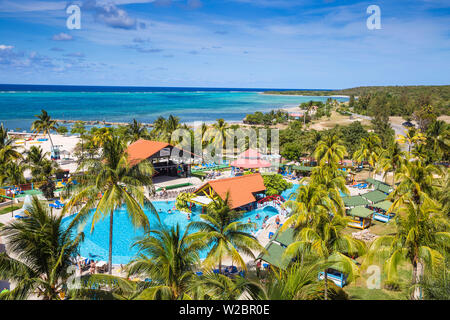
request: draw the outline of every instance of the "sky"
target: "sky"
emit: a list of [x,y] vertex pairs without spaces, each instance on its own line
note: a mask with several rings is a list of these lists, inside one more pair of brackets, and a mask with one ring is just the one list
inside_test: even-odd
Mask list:
[[[450,85],[450,0],[391,0],[383,1],[297,0],[92,0],[70,1],[48,0],[0,0],[0,84],[34,84],[142,86],[253,88],[339,89],[369,85]],[[66,24],[69,14],[65,10],[71,5],[78,5],[81,13],[81,29],[69,29]],[[373,4],[380,8],[381,29],[369,29],[366,24],[371,15],[366,9]]]

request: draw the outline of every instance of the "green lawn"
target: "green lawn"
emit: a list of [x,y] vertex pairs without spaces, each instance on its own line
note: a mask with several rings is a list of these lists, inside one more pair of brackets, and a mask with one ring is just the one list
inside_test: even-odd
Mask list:
[[368,274],[364,269],[358,279],[344,288],[351,300],[407,300],[409,296],[409,287],[411,282],[412,272],[412,268],[407,264],[400,265],[398,272],[398,279],[399,289],[398,291],[392,290],[387,290],[384,286],[385,278],[382,267],[382,263],[378,264],[373,263],[379,266],[381,271],[381,282],[380,289],[368,289],[367,281],[373,274]]
[[403,292],[394,291],[390,291],[385,289],[370,289],[362,287],[352,286],[344,288],[348,295],[351,300],[406,300],[407,298]]
[[[41,195],[42,193],[39,189],[36,189],[32,190],[28,190],[21,194],[16,196],[16,198],[22,198],[26,196],[27,195],[32,195],[30,196],[37,195]],[[60,189],[55,189],[54,193],[60,192],[64,189],[62,188],[58,188]]]
[[11,212],[11,211],[20,209],[23,206],[21,205],[14,205],[12,206],[8,206],[1,209],[0,210],[0,215],[6,214]]

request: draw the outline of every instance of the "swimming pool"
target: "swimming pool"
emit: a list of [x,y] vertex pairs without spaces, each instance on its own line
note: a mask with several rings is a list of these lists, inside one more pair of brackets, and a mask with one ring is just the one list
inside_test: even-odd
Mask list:
[[[138,229],[134,228],[130,220],[125,207],[116,211],[114,215],[113,232],[113,264],[127,264],[136,254],[138,249],[132,247],[133,243],[144,235],[143,229]],[[109,225],[110,220],[109,216],[96,223],[93,233],[90,232],[92,221],[91,217],[84,228],[85,238],[80,247],[80,254],[84,257],[89,257],[96,260],[104,261],[108,261]],[[152,203],[158,212],[161,223],[169,227],[179,225],[182,232],[186,230],[188,224],[192,221],[196,221],[200,220],[201,209],[193,210],[190,222],[187,218],[186,213],[174,210],[175,201],[153,201]],[[264,216],[272,217],[279,212],[274,208],[269,206],[245,213],[241,221],[246,222],[250,218],[257,226],[257,230],[261,229]],[[148,210],[144,210],[149,220],[150,228],[154,229],[158,228],[159,224],[157,217]],[[298,185],[294,185],[292,188],[283,192],[282,195],[286,200],[289,195],[297,189]],[[67,225],[73,220],[74,215],[63,218],[63,226]],[[200,258],[206,258],[207,250],[200,252]],[[259,220],[255,218],[258,213],[261,217]],[[167,212],[172,209],[172,214]]]

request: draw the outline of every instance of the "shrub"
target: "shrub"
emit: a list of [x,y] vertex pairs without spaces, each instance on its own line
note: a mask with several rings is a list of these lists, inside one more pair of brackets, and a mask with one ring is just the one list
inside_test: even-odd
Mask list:
[[54,198],[55,184],[53,180],[49,179],[48,181],[39,188],[42,192],[44,196],[47,200]]
[[292,187],[292,183],[290,183],[283,179],[282,175],[278,174],[274,174],[276,175],[267,175],[263,176],[264,182],[265,187],[266,185],[266,195],[269,196],[275,195],[279,195],[284,191]]
[[386,280],[384,284],[384,288],[391,291],[399,291],[401,290],[400,285],[398,282],[390,280]]
[[177,197],[175,203],[175,208],[180,211],[188,211],[189,209],[188,203],[192,198],[196,197],[196,194],[192,193],[180,193]]

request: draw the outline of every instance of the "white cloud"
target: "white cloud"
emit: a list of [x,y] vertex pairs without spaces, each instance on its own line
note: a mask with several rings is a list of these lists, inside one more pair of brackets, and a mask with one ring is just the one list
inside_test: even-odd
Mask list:
[[24,0],[18,1],[0,0],[0,12],[28,12],[45,11],[64,10],[66,6],[66,1],[28,1]]
[[57,41],[68,41],[73,40],[73,36],[70,35],[62,32],[58,34],[57,34],[52,37],[52,40]]
[[15,47],[14,46],[8,45],[0,45],[0,49],[1,51],[6,50],[11,50]]

